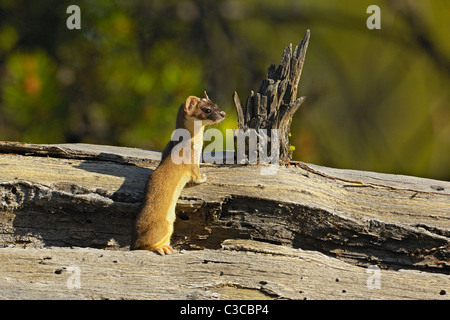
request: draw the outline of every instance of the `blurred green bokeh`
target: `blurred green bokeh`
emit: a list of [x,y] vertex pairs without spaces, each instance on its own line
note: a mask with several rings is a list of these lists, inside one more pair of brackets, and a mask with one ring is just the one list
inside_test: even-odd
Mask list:
[[[206,0],[154,1],[129,1],[0,0],[0,139],[36,143],[82,142],[162,149],[171,136],[177,109],[188,95],[202,95],[203,90],[229,114],[226,120],[216,127],[222,130],[238,127],[231,97],[235,89],[243,100],[251,90],[257,90],[270,64],[278,64],[285,46],[290,43],[297,45],[307,29],[311,29],[311,38],[299,90],[307,99],[293,119],[291,143],[295,146],[294,159],[334,167],[404,174],[450,180],[450,27],[450,3],[444,0],[326,1],[301,0],[269,1]],[[373,3],[381,7],[381,30],[368,30],[366,8]],[[66,8],[73,3],[81,8],[81,30],[68,30]]]

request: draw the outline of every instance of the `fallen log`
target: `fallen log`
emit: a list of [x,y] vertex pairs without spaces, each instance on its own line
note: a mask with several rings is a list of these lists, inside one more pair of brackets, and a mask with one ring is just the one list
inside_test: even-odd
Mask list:
[[[178,249],[219,249],[225,239],[251,239],[296,248],[318,251],[354,264],[366,266],[373,265],[393,269],[406,268],[450,274],[450,182],[361,171],[332,169],[298,162],[287,166],[280,166],[274,175],[259,175],[261,165],[220,165],[202,164],[202,170],[209,178],[205,184],[185,188],[178,202],[173,245]],[[50,246],[68,247],[72,246],[127,250],[130,243],[131,227],[140,205],[146,180],[159,161],[160,154],[154,151],[91,145],[36,145],[0,142],[0,157],[0,244],[5,247],[12,245],[39,248]]]

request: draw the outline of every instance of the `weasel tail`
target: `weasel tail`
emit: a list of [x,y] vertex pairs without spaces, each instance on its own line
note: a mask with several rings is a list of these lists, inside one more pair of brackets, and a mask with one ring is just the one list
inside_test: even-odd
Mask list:
[[[133,231],[131,249],[135,250],[139,249],[156,251],[162,255],[172,253],[173,249],[170,245],[170,239],[173,232],[173,227],[175,219],[175,207],[182,190],[187,182],[202,183],[206,181],[206,176],[200,173],[199,162],[203,144],[203,132],[204,126],[222,121],[226,115],[219,107],[210,100],[205,92],[202,98],[192,96],[188,97],[178,110],[176,122],[176,129],[184,129],[189,132],[190,138],[180,142],[170,141],[163,150],[161,162],[151,175],[146,185],[145,196],[141,210],[136,220]],[[183,150],[188,150],[187,154],[183,154]],[[184,161],[177,161],[182,157]],[[200,130],[196,130],[199,126]]]

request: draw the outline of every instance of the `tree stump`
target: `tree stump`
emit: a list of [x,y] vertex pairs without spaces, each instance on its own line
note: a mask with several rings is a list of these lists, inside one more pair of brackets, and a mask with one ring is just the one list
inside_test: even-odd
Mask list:
[[[250,129],[261,130],[261,129],[269,131],[273,129],[278,129],[279,149],[279,157],[280,163],[288,163],[292,158],[292,152],[290,149],[289,137],[291,121],[293,116],[305,99],[305,97],[296,98],[300,79],[311,32],[308,29],[300,44],[293,51],[290,43],[284,50],[280,65],[276,69],[273,63],[269,68],[267,74],[267,79],[262,81],[257,93],[255,94],[253,89],[247,99],[244,107],[236,91],[233,93],[233,100],[235,105],[238,118],[239,128],[237,137]],[[267,148],[267,150],[272,150],[272,144],[275,140],[268,135],[267,146],[260,146],[260,148]],[[250,157],[247,149],[246,154]]]

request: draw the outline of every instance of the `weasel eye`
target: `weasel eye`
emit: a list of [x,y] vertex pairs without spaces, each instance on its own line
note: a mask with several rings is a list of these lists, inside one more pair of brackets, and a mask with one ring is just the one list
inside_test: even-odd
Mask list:
[[211,113],[211,109],[205,109],[204,112],[208,114]]

